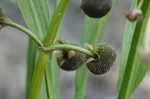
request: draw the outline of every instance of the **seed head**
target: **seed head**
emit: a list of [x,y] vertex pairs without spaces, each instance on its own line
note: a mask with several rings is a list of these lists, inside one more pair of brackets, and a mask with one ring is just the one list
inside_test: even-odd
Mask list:
[[80,53],[76,53],[73,51],[63,51],[61,56],[60,54],[61,57],[57,58],[59,67],[64,70],[67,71],[72,71],[77,69],[82,66],[82,64],[86,61],[85,57],[81,54]]
[[112,7],[112,0],[82,0],[81,2],[81,6],[80,6],[84,13],[88,16],[94,18],[100,18],[104,16],[109,12]]
[[113,64],[116,58],[116,54],[115,50],[108,46],[104,45],[101,45],[97,46],[96,52],[97,52],[93,59],[88,63],[87,64],[88,69],[94,74],[99,75],[103,74],[109,71]]

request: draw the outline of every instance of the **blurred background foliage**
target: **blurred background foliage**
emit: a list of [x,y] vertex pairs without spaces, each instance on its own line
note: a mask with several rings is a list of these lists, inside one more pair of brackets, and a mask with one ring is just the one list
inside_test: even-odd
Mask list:
[[[25,86],[26,60],[27,44],[27,40],[26,36],[22,36],[20,32],[15,29],[9,28],[4,28],[0,34],[0,88],[0,99],[24,99],[25,93]],[[103,76],[95,76],[91,74],[90,75],[88,82],[88,86],[86,99],[116,99],[117,91],[116,86],[118,75],[119,68],[118,67],[119,57],[118,58],[118,59],[111,71]],[[117,0],[116,5],[113,9],[112,12],[111,17],[109,20],[109,22],[105,28],[104,36],[103,41],[114,47],[117,51],[118,52],[118,56],[120,55],[120,51],[122,42],[122,34],[124,30],[125,20],[123,13],[127,11],[130,6],[130,1],[132,0]],[[63,35],[61,35],[62,38],[68,41],[77,42],[79,42],[80,38],[80,34],[82,30],[83,20],[83,16],[84,16],[79,6],[80,4],[80,0],[71,0],[69,7],[66,12],[62,27],[61,30],[62,28]],[[61,99],[73,99],[74,95],[74,72],[67,72],[61,71]],[[15,21],[20,24],[25,25],[22,18],[16,3],[16,0],[0,0],[0,7],[3,8],[7,15],[9,17]],[[148,74],[136,92],[133,97],[133,99],[149,99],[147,98],[150,97],[149,91],[150,93],[150,88],[146,86],[150,83],[150,78]],[[54,0],[50,0],[50,8],[52,8]]]

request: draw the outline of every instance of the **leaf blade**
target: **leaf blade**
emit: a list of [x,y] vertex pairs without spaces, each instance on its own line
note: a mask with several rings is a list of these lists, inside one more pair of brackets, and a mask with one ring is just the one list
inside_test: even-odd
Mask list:
[[[121,80],[121,86],[119,92],[118,99],[129,99],[131,95],[135,89],[139,84],[140,80],[144,79],[143,78],[143,76],[141,78],[136,85],[133,84],[135,84],[134,80],[138,79],[139,75],[136,75],[136,70],[138,70],[138,68],[134,65],[136,57],[137,57],[137,53],[140,40],[142,36],[143,34],[144,36],[145,25],[147,21],[147,17],[148,17],[147,13],[149,13],[148,11],[150,2],[144,1],[144,3],[142,7],[142,9],[144,16],[144,20],[138,23],[137,24],[135,30],[133,30],[133,36],[131,41],[132,42],[127,44],[131,46],[129,49],[128,57],[126,62],[125,63],[124,73],[122,77],[123,77],[122,81],[121,79],[118,80]],[[140,67],[140,71],[142,69],[141,65]],[[145,74],[145,72],[143,72],[143,74],[144,76]],[[128,39],[127,37],[126,39]]]
[[[25,21],[25,22],[30,30],[34,33],[42,40],[47,32],[48,30],[49,25],[50,21],[50,16],[51,14],[48,7],[48,0],[17,0],[18,5]],[[28,52],[27,63],[27,81],[26,86],[27,84],[26,94],[26,98],[29,99],[29,95],[31,86],[32,78],[35,67],[37,56],[38,53],[37,50],[36,44],[33,42],[35,41],[29,40]],[[43,87],[45,87],[44,85]],[[47,98],[46,96],[45,98]]]

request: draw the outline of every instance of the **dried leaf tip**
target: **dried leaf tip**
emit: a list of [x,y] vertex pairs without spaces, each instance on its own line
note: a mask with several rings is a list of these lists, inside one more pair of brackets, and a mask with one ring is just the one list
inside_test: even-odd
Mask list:
[[3,23],[5,19],[5,14],[3,12],[1,8],[0,9],[0,28],[4,28],[2,27],[7,26]]
[[134,22],[138,22],[142,20],[143,18],[143,14],[141,10],[139,9],[134,9],[130,11],[126,13],[125,12],[125,16],[129,21]]

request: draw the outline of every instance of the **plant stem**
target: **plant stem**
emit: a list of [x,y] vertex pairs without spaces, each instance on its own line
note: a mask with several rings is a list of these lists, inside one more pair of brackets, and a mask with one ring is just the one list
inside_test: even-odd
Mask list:
[[57,32],[58,29],[61,23],[62,18],[64,15],[65,10],[68,4],[69,0],[62,0],[59,4],[57,9],[56,10],[52,19],[52,21],[49,28],[47,36],[48,35],[47,37],[46,35],[44,42],[46,46],[50,45],[56,40]]
[[36,61],[37,49],[37,44],[31,39],[29,39],[28,44],[28,49],[27,62],[28,66],[27,64],[27,68],[26,83],[26,98],[24,99],[28,99],[30,91],[32,79],[33,73],[35,66]]
[[45,68],[48,64],[49,59],[49,55],[45,54],[47,53],[41,52],[39,54],[39,58],[37,62],[36,67],[34,71],[32,80],[31,85],[29,97],[29,99],[39,99],[41,90],[42,82],[45,69]]
[[[32,83],[32,87],[30,93],[29,99],[39,99],[40,94],[41,90],[42,82],[45,70],[49,63],[49,55],[48,55],[45,53],[41,51],[40,51],[37,65],[36,66],[33,76]],[[49,46],[51,46],[55,41],[57,35],[57,31],[60,25],[64,15],[65,10],[69,2],[69,0],[61,0],[61,1],[58,6],[56,10],[52,19],[52,21],[49,28],[47,36],[45,37],[44,44],[46,47]]]
[[6,20],[3,22],[4,24],[17,29],[23,32],[24,33],[37,43],[44,51],[49,52],[60,49],[63,50],[63,49],[70,50],[74,50],[88,55],[91,56],[93,55],[92,52],[91,52],[88,50],[74,45],[68,44],[64,44],[54,45],[47,48],[45,48],[44,49],[43,44],[36,36],[36,35],[26,28],[18,24],[14,23],[15,22],[8,20]]
[[26,28],[18,24],[17,24],[10,20],[4,20],[2,23],[11,27],[18,29],[18,30],[22,31],[22,33],[26,34],[28,36],[34,41],[41,47],[43,47],[43,43],[40,41],[36,35],[33,35],[35,34]]
[[139,0],[137,7],[139,9],[142,7],[144,0]]
[[138,50],[138,46],[140,39],[140,38],[143,34],[144,32],[145,34],[145,30],[147,23],[148,19],[150,10],[149,11],[150,7],[150,1],[144,1],[141,9],[143,12],[144,17],[142,21],[138,23],[137,23],[133,37],[131,44],[131,48],[130,49],[128,59],[126,65],[125,72],[123,76],[123,79],[121,83],[121,87],[119,91],[118,99],[130,99],[131,93],[130,94],[131,90],[130,88],[132,88],[132,84],[131,80],[132,81],[136,66],[134,66],[134,62],[137,50]]
[[47,48],[42,49],[47,52],[50,52],[56,50],[72,50],[83,53],[84,54],[91,56],[93,56],[93,53],[90,51],[84,48],[73,45],[69,44],[56,44],[58,45],[53,45]]

